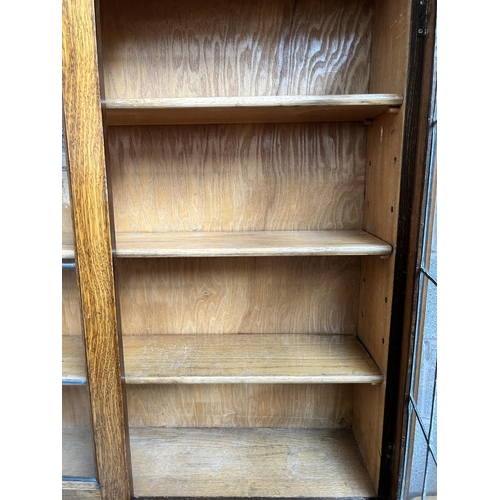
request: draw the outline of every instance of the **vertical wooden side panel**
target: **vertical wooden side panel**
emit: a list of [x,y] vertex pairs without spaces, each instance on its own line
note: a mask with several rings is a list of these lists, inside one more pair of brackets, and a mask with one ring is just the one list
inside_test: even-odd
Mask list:
[[95,33],[95,16],[93,0],[63,0],[63,100],[75,245],[75,256],[80,294],[87,365],[87,379],[89,388],[97,473],[103,500],[124,500],[130,498],[130,492],[126,452],[126,441],[114,285],[109,210],[107,201],[103,131]]
[[[374,3],[370,89],[370,93],[402,93],[405,99],[399,114],[386,114],[376,119],[367,131],[366,180],[363,229],[383,239],[393,245],[395,251],[389,259],[365,257],[362,262],[358,330],[359,337],[386,377],[391,327],[393,288],[397,246],[398,223],[405,117],[407,74],[410,36],[411,1],[379,0]],[[353,430],[376,490],[379,486],[379,478],[382,455],[382,443],[386,386],[386,382],[377,386],[356,386],[353,409]]]

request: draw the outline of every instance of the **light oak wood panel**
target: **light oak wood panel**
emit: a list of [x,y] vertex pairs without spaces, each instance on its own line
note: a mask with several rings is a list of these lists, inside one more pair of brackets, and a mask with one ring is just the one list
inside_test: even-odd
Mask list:
[[360,257],[260,257],[254,258],[236,257],[232,258],[150,259],[120,259],[116,262],[118,294],[120,304],[123,335],[222,333],[332,333],[354,335],[357,329]]
[[[129,233],[119,233],[115,235],[117,257],[143,258],[188,257],[266,256],[333,255],[388,255],[393,251],[391,246],[370,234],[359,230],[339,230],[335,231],[295,231],[209,232]],[[64,245],[63,237],[63,259],[73,254],[69,246]]]
[[135,494],[139,496],[150,496],[166,494],[174,496],[237,497],[313,497],[373,497],[375,493],[351,431],[347,430],[275,429],[145,429],[131,428],[131,445],[132,465]]
[[94,478],[96,475],[94,465],[94,457],[92,437],[92,433],[90,428],[78,427],[62,427],[62,476],[73,478]]
[[232,384],[228,385],[214,384],[196,384],[150,385],[127,385],[127,400],[128,420],[130,427],[198,427],[202,428],[223,427],[239,427],[244,428],[263,427],[286,428],[350,428],[352,421],[352,409],[353,385],[307,384]]
[[85,383],[86,379],[85,350],[84,351],[83,339],[79,336],[74,335],[72,336],[63,336],[62,343],[62,383],[68,385],[80,384]]
[[319,122],[360,121],[374,118],[389,111],[397,111],[403,100],[402,96],[385,94],[358,94],[354,95],[320,96],[281,96],[243,97],[147,99],[106,99],[106,121],[108,125],[155,125],[188,124],[252,123]]
[[[128,336],[124,338],[125,381],[129,384],[214,384],[269,383],[293,384],[302,383],[365,383],[374,384],[382,382],[380,370],[354,336],[346,335],[260,334],[241,334],[228,336],[214,335],[178,335]],[[68,337],[63,340],[63,383],[70,385],[85,382],[85,366],[82,342],[78,337]]]
[[73,268],[62,268],[62,335],[65,336],[69,335],[81,337],[82,333],[81,313],[76,274],[76,270]]
[[170,384],[174,383],[193,384],[270,383],[382,383],[382,375],[373,361],[354,336],[347,335],[261,334],[234,335],[181,335],[128,336],[124,340],[125,381],[129,384]]
[[225,231],[305,230],[361,229],[364,188],[365,153],[365,126],[354,123],[337,124],[323,123],[303,124],[208,125],[149,127],[110,127],[108,133],[110,176],[116,232]]
[[[88,387],[85,385],[62,385],[62,427],[80,427],[90,429],[91,425]],[[67,338],[67,340],[73,340],[73,338]]]
[[62,481],[62,500],[101,500],[101,493],[98,485],[96,482],[88,481]]
[[102,3],[101,14],[104,80],[107,98],[136,98],[301,95],[321,95],[366,93],[369,75],[372,9],[370,1],[288,0],[246,0],[235,2],[228,0],[187,0],[183,2],[172,0],[157,0],[139,4],[132,0],[109,0]]
[[[366,167],[366,182],[363,229],[389,242],[397,253],[397,237],[403,144],[406,112],[406,101],[398,113],[379,116],[367,130]],[[407,97],[408,58],[410,35],[411,1],[385,0],[376,3],[373,21],[372,63],[370,75],[370,91],[399,93]],[[387,261],[363,259],[360,301],[360,311],[358,335],[360,340],[376,361],[385,376],[387,368],[387,360],[391,327],[392,303],[395,262],[396,258],[394,253]],[[353,409],[353,430],[374,485],[378,490],[381,462],[383,458],[382,443],[386,383],[376,387],[356,387]]]
[[111,230],[108,204],[102,117],[94,4],[93,0],[62,0],[62,29],[63,109],[69,178],[71,194],[71,204],[74,232],[75,252],[87,365],[87,381],[89,388],[96,470],[104,500],[129,500],[131,495],[128,470],[120,360],[112,261]]

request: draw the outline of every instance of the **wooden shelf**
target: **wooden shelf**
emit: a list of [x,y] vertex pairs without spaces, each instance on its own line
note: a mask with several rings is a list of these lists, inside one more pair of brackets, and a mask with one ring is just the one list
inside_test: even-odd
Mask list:
[[[123,336],[125,380],[129,384],[160,384],[183,383],[187,384],[270,383],[362,383],[377,384],[382,382],[383,378],[379,369],[355,337],[349,335],[273,334],[230,334],[226,335],[167,335]],[[85,384],[84,354],[81,337],[63,337],[63,384]]]
[[244,97],[165,98],[133,99],[107,99],[106,104],[107,125],[163,125],[186,124],[257,123],[360,121],[374,118],[391,110],[397,111],[403,101],[403,96],[391,94],[361,94],[355,95],[278,96]]
[[[389,255],[392,251],[392,246],[372,235],[360,230],[346,230],[328,231],[266,231],[244,232],[181,232],[159,233],[116,233],[116,257],[131,258],[192,257],[274,256],[290,256],[323,255],[327,256],[358,255]],[[63,236],[63,258],[71,258],[73,248],[64,242],[68,240]]]
[[95,478],[93,438],[91,429],[84,427],[62,427],[62,476],[70,478]]
[[153,496],[168,492],[168,496],[199,497],[292,497],[331,498],[376,497],[375,493],[351,430],[272,429],[264,428],[245,429],[241,428],[210,429],[192,428],[130,428],[130,442],[134,489],[135,496]]

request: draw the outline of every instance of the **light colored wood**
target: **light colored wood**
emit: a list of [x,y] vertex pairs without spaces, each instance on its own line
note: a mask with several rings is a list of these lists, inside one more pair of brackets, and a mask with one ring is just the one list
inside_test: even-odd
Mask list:
[[402,96],[379,94],[375,95],[364,94],[360,95],[312,96],[271,96],[249,97],[191,98],[161,99],[107,99],[106,104],[106,121],[108,125],[160,125],[185,124],[254,123],[317,122],[362,121],[370,119],[385,113],[397,111],[403,100]]
[[136,233],[117,233],[116,238],[116,256],[121,257],[175,257],[274,256],[325,255],[389,255],[392,250],[391,246],[366,232],[355,230],[340,230],[336,231],[278,231],[232,232]]
[[361,229],[363,214],[366,127],[360,123],[299,123],[291,124],[204,125],[149,127],[110,127],[107,134],[110,182],[116,233],[139,232],[188,232]]
[[241,1],[221,0],[180,2],[168,0],[139,3],[133,0],[110,0],[101,4],[102,54],[106,99],[136,99],[190,97],[249,97],[253,96],[365,94],[367,90],[369,76],[372,12],[372,3],[367,0],[332,2],[328,0],[311,0],[304,2],[289,0],[245,0]]
[[94,455],[91,429],[83,427],[62,427],[62,476],[72,478],[95,478],[96,474],[94,464]]
[[[188,384],[291,383],[382,383],[382,374],[370,357],[354,336],[342,335],[302,335],[241,334],[228,336],[214,335],[176,335],[126,336],[123,341],[126,384],[168,384],[177,383]],[[85,368],[83,346],[78,337],[66,337],[63,342],[63,384],[85,383]]]
[[62,481],[62,500],[101,500],[101,493],[99,487],[97,483],[92,481]]
[[127,336],[124,340],[125,381],[129,384],[163,384],[180,383],[187,384],[288,383],[379,383],[383,381],[379,369],[354,336],[342,335],[290,335],[251,334],[247,335],[181,335]]
[[145,429],[131,428],[131,450],[134,487],[136,496],[150,496],[166,494],[173,496],[237,497],[313,497],[371,497],[375,494],[351,431],[347,430],[273,429]]
[[[62,271],[62,333],[63,337],[68,335],[82,337],[82,324],[76,272],[74,268],[67,269],[63,268]],[[73,251],[71,255],[75,255]]]
[[68,385],[82,384],[86,382],[85,350],[83,343],[83,339],[79,336],[73,335],[75,336],[63,336],[62,341],[62,383]]
[[118,259],[116,263],[118,295],[120,302],[123,335],[165,334],[308,333],[356,334],[358,309],[360,257],[262,257],[151,259]]
[[[363,229],[379,237],[393,246],[394,252],[389,259],[374,259],[362,258],[360,297],[360,313],[358,325],[358,337],[373,357],[385,376],[387,372],[387,359],[389,354],[395,258],[397,250],[397,237],[403,144],[406,110],[404,102],[398,114],[388,113],[374,119],[372,126],[367,128],[366,161],[366,180]],[[382,91],[407,95],[408,58],[411,5],[411,1],[388,0],[376,4],[373,20],[372,64],[370,72],[370,91],[376,93]],[[386,382],[378,386],[356,386],[353,409],[353,430],[374,485],[378,489],[382,452],[382,439],[384,420]]]
[[62,0],[62,31],[63,109],[73,224],[74,229],[75,257],[80,296],[87,365],[87,383],[89,387],[91,413],[96,470],[103,500],[129,500],[131,495],[129,484],[117,325],[109,214],[107,202],[103,130],[97,47],[94,5],[93,0]]
[[[119,233],[115,235],[116,243],[116,256],[126,258],[187,257],[279,256],[322,255],[336,256],[349,255],[390,255],[393,247],[370,234],[359,230],[337,230],[335,231],[295,231],[209,232],[129,233]],[[72,255],[72,251],[63,244],[63,256]]]
[[127,385],[127,400],[128,420],[130,427],[197,427],[204,428],[221,427],[225,428],[232,427],[250,428],[257,427],[294,428],[350,428],[352,423],[352,410],[353,384],[173,384],[169,385],[163,384]]
[[68,385],[62,384],[62,427],[81,427],[90,429],[91,425],[90,414],[88,386],[82,384],[76,385]]

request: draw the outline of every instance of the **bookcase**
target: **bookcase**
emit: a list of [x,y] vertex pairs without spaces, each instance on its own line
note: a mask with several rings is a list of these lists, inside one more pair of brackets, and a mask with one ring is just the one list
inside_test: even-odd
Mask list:
[[[101,0],[96,7],[90,0],[63,0],[63,85],[74,245],[68,229],[63,236],[63,259],[76,259],[77,281],[63,284],[63,292],[82,307],[81,334],[63,336],[63,381],[88,383],[94,446],[87,457],[75,446],[74,460],[95,462],[99,489],[91,492],[98,498],[375,498],[378,494],[383,456],[389,350],[394,334],[394,302],[401,190],[408,141],[409,75],[416,5],[407,0],[147,0]],[[83,404],[74,390],[73,407]]]

